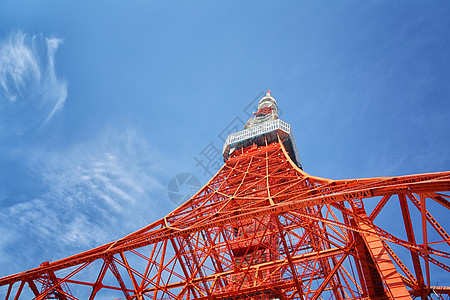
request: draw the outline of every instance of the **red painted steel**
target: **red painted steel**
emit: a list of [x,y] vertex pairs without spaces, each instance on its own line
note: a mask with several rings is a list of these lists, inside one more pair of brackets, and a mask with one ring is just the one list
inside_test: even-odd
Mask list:
[[[37,268],[0,279],[0,284],[7,290],[6,299],[165,299],[409,299],[413,297],[429,298],[433,295],[448,297],[449,287],[437,286],[430,268],[449,275],[449,234],[431,213],[432,207],[444,210],[449,210],[450,172],[360,179],[334,180],[308,175],[292,162],[281,141],[264,146],[254,146],[234,151],[220,170],[196,195],[162,219],[116,241],[58,261],[43,264]],[[421,264],[427,267],[424,275]],[[415,215],[420,217],[414,222]]]

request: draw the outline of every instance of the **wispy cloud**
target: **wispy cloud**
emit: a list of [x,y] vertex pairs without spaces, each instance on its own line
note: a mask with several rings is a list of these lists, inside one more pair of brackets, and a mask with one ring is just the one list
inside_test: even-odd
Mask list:
[[[148,142],[133,130],[118,131],[107,131],[86,142],[61,151],[41,150],[23,154],[24,159],[31,169],[36,171],[42,177],[42,192],[28,201],[12,205],[0,211],[0,232],[5,232],[0,237],[0,265],[5,267],[2,271],[3,275],[22,270],[25,266],[34,267],[44,260],[57,259],[91,248],[121,237],[154,221],[162,211],[172,208],[166,201],[165,184],[167,175],[162,174],[166,165],[164,155],[152,148]],[[21,262],[16,266],[10,262]]]
[[12,134],[21,134],[33,127],[45,125],[62,107],[67,98],[67,81],[57,77],[55,70],[55,53],[64,40],[53,37],[46,37],[41,34],[37,35],[30,35],[16,30],[0,41],[0,134],[7,135]]

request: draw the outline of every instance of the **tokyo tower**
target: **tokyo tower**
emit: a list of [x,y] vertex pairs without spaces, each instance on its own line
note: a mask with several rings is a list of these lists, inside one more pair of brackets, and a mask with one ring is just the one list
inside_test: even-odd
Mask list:
[[303,171],[290,125],[279,119],[277,103],[269,91],[258,103],[257,111],[241,131],[228,136],[223,149],[224,165],[193,197],[165,217],[123,238],[76,255],[52,262],[44,262],[39,267],[0,279],[0,284],[6,292],[5,299],[220,299],[325,299],[449,299],[450,287],[438,283],[436,276],[444,277],[448,285],[450,274],[450,237],[443,225],[450,222],[433,217],[433,212],[449,212],[450,172],[443,172],[393,177],[335,180],[312,176]]

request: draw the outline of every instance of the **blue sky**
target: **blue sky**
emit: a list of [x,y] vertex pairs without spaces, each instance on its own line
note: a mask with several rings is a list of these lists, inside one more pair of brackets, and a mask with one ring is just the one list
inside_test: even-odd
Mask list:
[[35,267],[43,261],[58,259],[118,238],[163,216],[176,207],[167,196],[167,185],[174,176],[182,172],[193,173],[204,184],[210,177],[195,161],[205,149],[222,149],[221,133],[247,119],[248,106],[263,92],[270,88],[282,111],[281,118],[292,125],[304,170],[311,174],[331,178],[389,176],[450,170],[450,1],[251,1],[191,1],[96,1],[83,4],[78,1],[42,1],[0,0],[0,233],[0,276]]

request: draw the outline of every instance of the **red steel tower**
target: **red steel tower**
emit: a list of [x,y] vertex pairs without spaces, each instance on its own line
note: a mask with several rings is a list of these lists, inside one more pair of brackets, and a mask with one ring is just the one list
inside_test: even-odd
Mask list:
[[440,213],[449,211],[450,172],[360,179],[334,180],[312,176],[303,171],[290,125],[278,119],[277,103],[269,91],[260,101],[254,118],[249,120],[244,130],[230,135],[227,139],[223,151],[225,164],[193,197],[165,217],[121,239],[82,253],[50,263],[46,262],[34,269],[0,279],[0,286],[5,286],[5,299],[268,299],[375,299],[448,298],[450,287],[437,285],[434,276],[450,276],[450,236],[442,226],[432,215],[433,210]]

